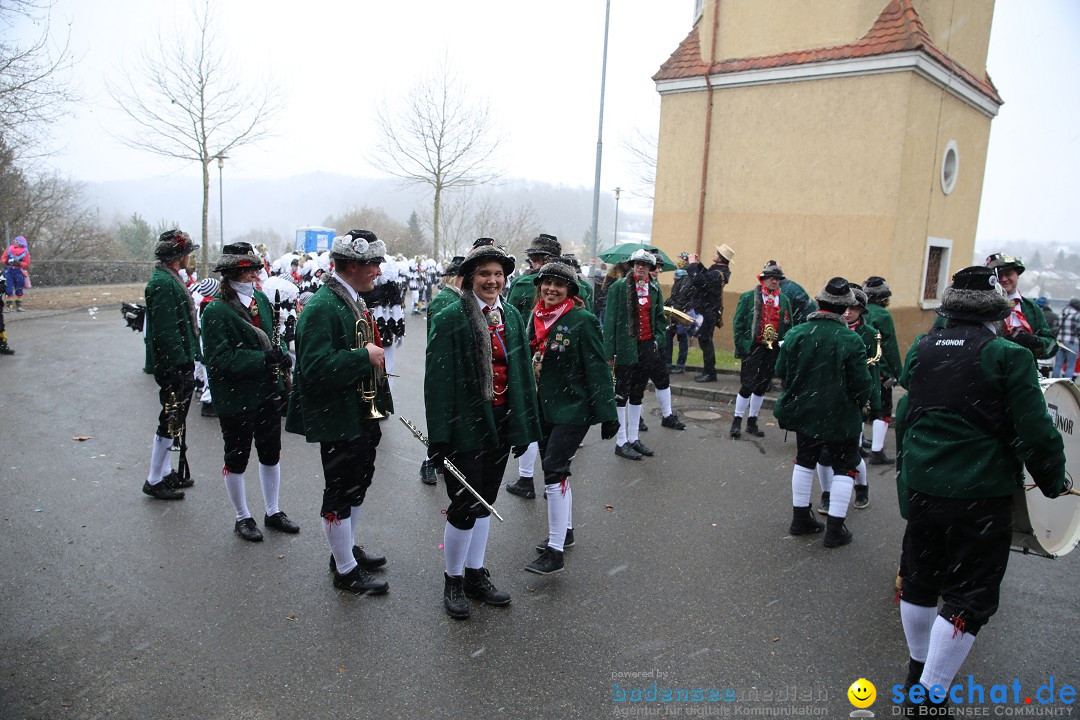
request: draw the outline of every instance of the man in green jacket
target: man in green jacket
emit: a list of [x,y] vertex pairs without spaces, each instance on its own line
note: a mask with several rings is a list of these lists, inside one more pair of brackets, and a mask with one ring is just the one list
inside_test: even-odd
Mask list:
[[657,285],[651,282],[650,271],[656,264],[656,257],[648,250],[638,249],[629,258],[633,272],[613,283],[607,293],[604,327],[605,354],[615,373],[615,398],[620,426],[616,439],[615,455],[639,462],[642,456],[652,457],[655,453],[641,442],[638,435],[644,394],[650,368],[662,362],[659,349],[664,340],[666,325],[664,318],[661,293]]
[[[368,572],[385,564],[385,557],[365,553],[354,541],[360,526],[360,511],[374,474],[374,463],[381,434],[378,418],[394,409],[383,369],[384,354],[377,328],[359,293],[372,290],[385,255],[385,244],[370,230],[353,230],[334,239],[330,253],[334,268],[300,314],[296,332],[296,365],[285,430],[304,435],[309,443],[319,442],[325,482],[321,510],[325,534],[332,554],[330,565],[334,573],[333,586],[358,594],[383,594],[389,585]],[[367,325],[362,348],[357,346],[357,322]]]
[[[462,279],[459,273],[461,263],[465,260],[464,256],[455,256],[445,266],[441,277],[442,283],[442,288],[429,303],[426,314],[427,330],[429,334],[433,318],[441,311],[462,297],[461,285]],[[436,485],[439,477],[442,473],[442,468],[436,468],[431,461],[430,452],[423,462],[420,471],[420,478],[423,483],[429,485]]]
[[1053,498],[1069,491],[1063,442],[1048,413],[1031,352],[995,334],[992,325],[1008,316],[1013,310],[990,268],[968,267],[955,274],[938,311],[948,323],[915,340],[899,382],[909,390],[897,413],[898,485],[905,489],[908,522],[903,542],[901,617],[909,648],[908,688],[918,683],[928,690],[929,705],[942,705],[953,680],[979,632],[998,607],[1000,586],[1010,554],[1014,496],[1023,485],[1025,468],[1044,495]]
[[896,460],[886,455],[884,447],[888,427],[892,420],[893,410],[892,390],[902,369],[902,362],[896,332],[891,314],[887,309],[892,293],[886,280],[879,276],[870,276],[862,286],[868,297],[867,320],[881,333],[882,358],[877,364],[876,380],[880,386],[881,410],[871,422],[871,436],[869,465],[892,465]]
[[186,448],[182,447],[180,471],[172,471],[168,452],[174,440],[182,446],[186,441],[185,423],[195,385],[194,364],[199,355],[198,336],[199,332],[194,302],[179,273],[183,260],[198,247],[185,232],[176,229],[162,232],[155,247],[156,264],[145,289],[148,361],[159,389],[159,400],[162,407],[153,441],[149,472],[142,489],[144,493],[157,499],[183,499],[182,488],[193,486],[186,464]]
[[858,440],[863,408],[870,399],[872,381],[866,365],[866,348],[861,338],[847,327],[841,315],[857,301],[846,279],[835,277],[815,297],[820,310],[808,315],[808,321],[789,330],[780,351],[775,369],[784,386],[773,412],[781,428],[796,431],[797,452],[791,480],[793,515],[789,530],[792,535],[819,533],[824,527],[811,516],[810,498],[816,464],[826,453],[833,472],[830,493],[830,503],[824,547],[833,548],[851,543],[852,537],[844,523],[859,463]]
[[265,507],[264,523],[266,527],[287,533],[299,533],[299,528],[279,507],[281,436],[281,398],[292,363],[285,344],[275,328],[277,322],[269,298],[254,287],[263,263],[250,243],[240,242],[226,245],[213,269],[224,276],[217,293],[202,312],[204,360],[224,443],[224,482],[235,512],[234,532],[247,541],[261,541],[263,536],[249,510],[246,499],[245,476],[253,440],[257,452],[259,476]]
[[[532,367],[524,321],[515,308],[500,299],[506,276],[514,268],[514,260],[495,245],[474,247],[461,266],[464,293],[461,301],[452,304],[434,316],[427,343],[424,397],[432,461],[439,467],[448,460],[462,472],[469,484],[489,506],[494,504],[511,450],[517,457],[541,437]],[[491,518],[489,510],[450,473],[444,475],[449,502],[443,540],[445,568],[443,601],[447,614],[458,620],[471,615],[467,596],[493,606],[509,605],[511,595],[494,587],[484,563]]]
[[[508,303],[517,309],[521,317],[526,321],[530,318],[535,305],[534,299],[536,288],[534,284],[536,274],[543,265],[561,256],[561,245],[556,236],[541,233],[534,240],[526,252],[530,267],[511,283],[507,296]],[[531,443],[527,449],[518,459],[518,478],[516,482],[507,484],[506,488],[509,493],[527,499],[535,499],[534,477],[536,461],[539,456],[539,443]]]
[[1010,313],[1004,320],[1006,338],[1028,349],[1037,361],[1050,359],[1055,356],[1058,350],[1056,333],[1052,330],[1040,308],[1031,300],[1022,296],[1017,287],[1019,275],[1023,273],[1025,268],[1021,259],[1006,256],[1001,253],[996,253],[987,258],[986,266],[996,273],[1000,285],[1006,294],[1012,306]]
[[741,360],[740,377],[741,386],[736,401],[730,436],[735,439],[741,437],[743,416],[749,412],[746,431],[751,436],[764,437],[757,424],[758,415],[773,378],[773,372],[780,349],[780,343],[793,325],[790,301],[779,289],[785,275],[775,261],[769,261],[758,276],[759,286],[741,295],[735,313],[733,325],[735,356]]

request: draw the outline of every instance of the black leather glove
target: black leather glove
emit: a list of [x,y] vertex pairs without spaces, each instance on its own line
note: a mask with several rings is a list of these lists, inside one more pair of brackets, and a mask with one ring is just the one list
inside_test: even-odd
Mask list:
[[617,435],[620,425],[619,420],[607,421],[601,423],[601,436],[603,440],[608,440],[615,437]]
[[896,386],[897,382],[897,378],[893,377],[888,377],[881,383],[884,388],[890,389]]
[[269,350],[265,351],[265,362],[268,368],[274,369],[279,366],[283,366],[285,361],[289,359],[288,354],[283,352],[279,346],[272,346]]
[[1020,330],[1009,336],[1010,340],[1030,350],[1037,360],[1042,356],[1043,349],[1042,344],[1039,338],[1028,331]]
[[293,366],[293,361],[291,357],[288,353],[283,353],[283,357],[282,361],[278,366],[284,371],[289,371]]
[[1052,491],[1048,492],[1040,483],[1039,488],[1047,498],[1054,499],[1063,496],[1069,495],[1073,485],[1071,480],[1066,476],[1063,486],[1059,492],[1054,492]]
[[527,452],[529,445],[520,445],[512,447],[512,453],[514,458],[519,458]]
[[444,467],[444,461],[450,449],[448,444],[440,443],[434,443],[429,445],[429,450],[428,457],[437,470],[441,471]]

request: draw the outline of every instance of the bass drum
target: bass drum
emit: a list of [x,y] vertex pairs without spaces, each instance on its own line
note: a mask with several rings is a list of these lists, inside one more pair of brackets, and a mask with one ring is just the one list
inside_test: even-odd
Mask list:
[[[1018,490],[1014,503],[1013,520],[1013,547],[1019,551],[1040,554],[1051,558],[1068,554],[1080,540],[1080,496],[1064,495],[1055,499],[1046,498],[1038,488]],[[1072,478],[1071,469],[1080,468],[1080,391],[1072,381],[1060,378],[1041,381],[1048,411],[1064,442],[1067,475]],[[1029,485],[1034,483],[1025,470],[1025,477]]]

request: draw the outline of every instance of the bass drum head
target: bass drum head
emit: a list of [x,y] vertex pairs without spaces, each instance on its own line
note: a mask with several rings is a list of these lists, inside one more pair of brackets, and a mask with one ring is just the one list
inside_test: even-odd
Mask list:
[[[1018,491],[1014,509],[1014,546],[1053,557],[1064,555],[1070,552],[1080,540],[1080,496],[1066,495],[1050,500],[1037,488]],[[1066,471],[1069,477],[1073,477],[1072,469],[1080,467],[1080,391],[1074,383],[1064,378],[1042,382],[1048,411],[1063,439],[1066,459]],[[1025,477],[1028,484],[1034,483],[1025,470]]]

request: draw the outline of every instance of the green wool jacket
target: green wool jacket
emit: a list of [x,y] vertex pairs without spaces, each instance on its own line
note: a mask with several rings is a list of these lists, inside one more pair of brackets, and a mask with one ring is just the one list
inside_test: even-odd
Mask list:
[[[608,361],[614,358],[618,366],[638,364],[637,317],[629,318],[628,293],[634,282],[633,273],[616,281],[610,286],[606,297],[604,331],[605,356]],[[663,302],[662,295],[656,283],[650,282],[650,321],[653,338],[658,347],[665,342],[666,322],[663,312]],[[634,299],[636,309],[636,295]]]
[[787,333],[775,366],[776,375],[782,380],[784,387],[772,412],[782,428],[798,432],[829,442],[839,442],[857,438],[862,426],[862,409],[870,400],[873,382],[866,364],[866,347],[859,335],[852,331],[835,315],[818,311],[808,316],[808,321],[793,328]]
[[594,292],[588,279],[582,278],[579,276],[578,282],[579,294],[584,304],[584,309],[590,313],[593,313],[594,303]]
[[448,288],[444,287],[429,303],[426,313],[427,332],[430,333],[433,318],[440,312],[448,306],[460,299],[461,295],[452,288]]
[[[367,349],[356,349],[355,320],[349,307],[328,286],[322,285],[299,314],[296,331],[296,363],[285,428],[288,432],[305,435],[307,442],[332,442],[354,439],[365,433],[374,421],[368,419],[370,403],[362,400],[359,393],[359,383],[372,377],[372,370]],[[393,403],[388,384],[383,384],[378,390],[375,400],[376,408],[385,414],[393,413]]]
[[[434,317],[428,338],[424,390],[428,436],[431,444],[448,445],[457,452],[473,452],[483,447],[495,448],[500,444],[491,401],[483,401],[474,335],[464,303],[477,301],[467,292],[461,302],[452,303]],[[502,303],[507,348],[508,376],[507,394],[509,406],[506,441],[512,446],[528,445],[541,437],[530,353],[524,323],[519,313],[508,303]]]
[[[733,333],[736,358],[744,358],[748,357],[753,347],[760,320],[757,298],[760,297],[761,287],[760,286],[741,294],[736,309],[733,324]],[[793,323],[790,300],[786,295],[781,292],[780,296],[780,319],[777,341],[783,340],[787,332],[792,329]]]
[[549,331],[538,386],[539,404],[543,419],[549,424],[590,425],[616,420],[613,378],[605,358],[602,333],[598,319],[584,308],[575,307],[558,319]]
[[522,318],[528,318],[535,305],[534,296],[536,289],[534,282],[537,271],[532,270],[515,278],[510,287],[506,301],[516,309]]
[[[1057,335],[1049,326],[1041,309],[1033,302],[1027,298],[1021,296],[1021,310],[1032,329],[1033,334],[1039,338],[1042,348],[1042,352],[1037,359],[1048,359],[1054,357],[1059,349],[1057,343]],[[939,315],[933,323],[932,328],[946,327],[946,318]]]
[[[895,427],[897,444],[897,481],[902,513],[906,513],[907,487],[937,497],[962,498],[1006,497],[1014,494],[1024,481],[1023,466],[1040,485],[1063,489],[1065,480],[1065,460],[1063,440],[1048,413],[1033,355],[1025,348],[1002,338],[994,338],[982,348],[979,358],[979,370],[983,378],[1000,391],[1011,426],[1003,437],[995,437],[958,414],[942,410],[925,412],[913,425],[907,422],[908,395],[903,397],[897,407]],[[920,335],[908,354],[899,383],[907,389],[919,372],[918,343]]]
[[[866,322],[862,322],[855,331],[863,341],[866,347],[866,356],[868,360],[873,358],[877,354],[878,341],[875,336],[879,333],[876,327]],[[869,408],[873,413],[881,410],[881,391],[880,382],[872,382],[871,396],[868,402]],[[872,380],[877,380],[874,376],[874,370],[869,369],[874,366],[868,366],[868,370],[872,376]],[[882,358],[885,351],[882,346]],[[878,364],[882,360],[878,358]]]
[[877,371],[881,379],[898,378],[903,366],[899,349],[895,328],[891,314],[885,307],[869,302],[867,306],[866,318],[868,322],[878,329],[882,336],[882,357],[877,366]]
[[[202,323],[203,353],[215,409],[219,415],[231,415],[253,411],[265,403],[278,397],[284,390],[284,380],[271,371],[265,363],[266,354],[260,344],[254,327],[235,310],[222,300],[220,293],[203,310]],[[263,292],[256,290],[254,295],[262,327],[269,329],[268,338],[273,338],[271,302]],[[287,352],[285,344],[279,340],[282,351]]]
[[149,372],[164,371],[173,367],[192,364],[201,356],[189,309],[187,291],[179,286],[170,274],[159,268],[155,268],[145,288],[144,293],[147,309],[147,339],[148,353],[146,367]]

